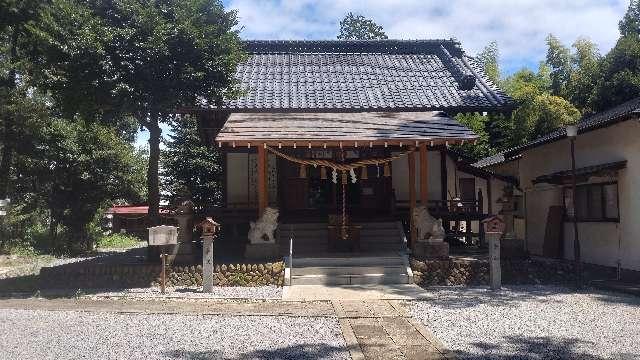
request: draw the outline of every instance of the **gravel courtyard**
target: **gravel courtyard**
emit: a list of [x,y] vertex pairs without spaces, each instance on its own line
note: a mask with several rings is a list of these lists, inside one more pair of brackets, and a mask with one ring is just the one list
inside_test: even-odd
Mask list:
[[235,316],[93,313],[85,312],[0,309],[0,359],[146,359],[328,359],[348,359],[349,355],[344,342],[337,319],[324,317],[260,316]]
[[588,291],[576,294],[565,288],[542,286],[513,286],[496,293],[485,289],[444,289],[434,290],[431,297],[423,301],[415,301],[410,304],[411,313],[433,331],[435,336],[462,359],[618,359],[623,360],[640,359],[640,298],[604,292]]

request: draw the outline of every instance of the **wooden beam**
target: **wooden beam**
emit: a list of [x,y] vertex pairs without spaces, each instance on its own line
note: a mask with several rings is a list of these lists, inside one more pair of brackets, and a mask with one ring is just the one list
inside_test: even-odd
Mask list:
[[416,176],[415,171],[415,152],[411,151],[408,155],[408,160],[409,196],[409,207],[410,229],[410,241],[409,248],[413,249],[416,240],[416,236],[415,225],[413,222],[413,212],[416,206],[416,191],[415,180]]
[[267,150],[262,146],[258,146],[258,180],[257,178],[258,186],[258,209],[259,211],[258,216],[261,216],[268,205],[268,196],[267,183],[268,179]]
[[420,146],[420,201],[422,206],[428,206],[428,157],[427,144],[423,142]]

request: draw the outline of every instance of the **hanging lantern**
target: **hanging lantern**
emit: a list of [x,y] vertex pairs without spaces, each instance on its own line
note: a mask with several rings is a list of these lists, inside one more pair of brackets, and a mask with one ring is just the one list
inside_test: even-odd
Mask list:
[[362,167],[361,175],[361,179],[363,180],[367,180],[368,178],[368,168],[366,165]]
[[389,177],[391,176],[391,172],[390,167],[388,162],[384,164],[384,171],[383,176],[385,177]]
[[346,171],[342,171],[341,177],[342,183],[342,185],[346,185],[348,182],[347,172]]
[[307,174],[306,167],[303,163],[302,165],[300,165],[299,177],[303,179],[307,177]]
[[325,167],[323,165],[320,169],[320,176],[322,180],[326,180],[327,178],[327,172]]

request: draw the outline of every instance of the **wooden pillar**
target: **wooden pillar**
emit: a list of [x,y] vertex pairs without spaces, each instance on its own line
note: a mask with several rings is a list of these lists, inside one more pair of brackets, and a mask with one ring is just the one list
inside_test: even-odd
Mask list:
[[416,240],[416,236],[415,225],[413,222],[413,212],[416,206],[415,171],[415,152],[411,151],[408,155],[408,160],[409,196],[410,200],[409,205],[410,231],[410,241],[409,248],[413,248]]
[[258,146],[258,177],[257,181],[258,189],[258,216],[261,216],[268,205],[268,191],[267,186],[268,176],[267,153],[266,149],[262,146]]
[[421,205],[428,207],[428,156],[427,145],[428,144],[424,143],[420,145],[420,201]]

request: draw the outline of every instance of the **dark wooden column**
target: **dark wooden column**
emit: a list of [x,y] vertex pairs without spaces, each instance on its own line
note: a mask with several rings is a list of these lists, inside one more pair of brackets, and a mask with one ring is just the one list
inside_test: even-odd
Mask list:
[[268,205],[268,193],[267,186],[268,176],[267,153],[266,149],[262,146],[258,146],[258,177],[257,181],[258,193],[258,216],[261,216]]
[[420,145],[420,202],[422,206],[428,207],[428,156],[427,145],[428,144],[424,143]]
[[411,151],[408,155],[408,160],[409,194],[409,208],[410,230],[410,241],[409,248],[413,248],[416,238],[415,227],[412,216],[414,210],[416,206],[416,197],[415,180],[416,176],[415,171],[415,152]]

